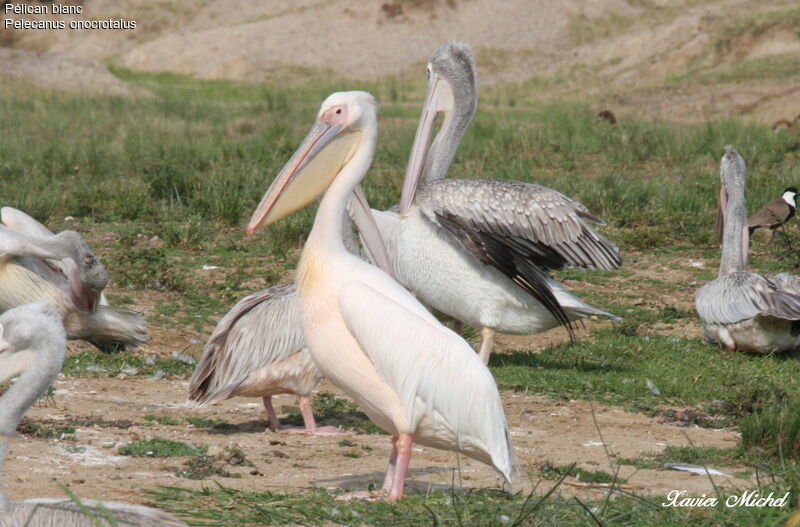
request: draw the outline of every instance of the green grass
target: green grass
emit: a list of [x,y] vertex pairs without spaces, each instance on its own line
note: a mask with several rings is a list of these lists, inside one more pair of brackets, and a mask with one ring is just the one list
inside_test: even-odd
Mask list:
[[68,355],[66,359],[62,370],[65,374],[77,377],[110,377],[123,373],[124,369],[130,373],[134,367],[137,376],[150,376],[159,371],[169,375],[186,375],[192,373],[194,365],[189,365],[172,358],[156,358],[154,364],[149,364],[145,357],[139,354],[130,352],[108,353],[97,351],[91,351]]
[[[797,377],[798,359],[792,356],[758,357],[711,348],[698,340],[664,336],[631,336],[612,329],[595,331],[595,340],[582,340],[573,345],[554,346],[539,353],[510,353],[493,355],[489,364],[500,388],[570,399],[589,399],[638,411],[653,411],[663,407],[695,407],[710,417],[708,425],[716,427],[734,423],[741,417],[784,400],[800,390],[800,381]],[[658,394],[648,387],[648,380],[658,389]]]
[[[587,500],[562,496],[556,487],[550,494],[543,489],[559,484],[552,482],[534,494],[510,496],[504,493],[490,490],[417,493],[412,491],[399,505],[380,502],[348,502],[334,501],[333,496],[322,490],[312,490],[298,495],[278,492],[248,492],[217,485],[195,490],[172,487],[164,487],[148,492],[154,504],[166,510],[196,518],[204,525],[225,526],[258,525],[402,525],[540,526],[656,525],[668,527],[698,526],[782,525],[792,512],[783,508],[713,507],[708,509],[663,507],[664,497],[641,497],[617,488],[607,489],[604,499]],[[786,487],[769,483],[758,488],[765,495],[772,491],[782,496]],[[727,492],[719,495],[723,504]]]
[[176,426],[181,424],[181,420],[166,416],[147,415],[143,418],[148,422],[156,422],[163,425],[170,426]]
[[748,416],[739,423],[741,434],[741,443],[744,448],[755,451],[781,461],[790,460],[796,462],[800,457],[800,401],[795,398],[774,405],[765,406],[758,412]]
[[580,481],[588,483],[626,483],[627,480],[602,470],[590,471],[574,465],[563,466],[555,465],[549,462],[544,462],[539,468],[539,476],[544,479],[551,480],[558,480],[566,476],[570,476],[574,477]]
[[667,446],[662,453],[644,453],[636,458],[620,458],[615,461],[621,465],[629,465],[644,469],[662,469],[665,463],[681,463],[713,467],[725,466],[725,467],[746,465],[751,466],[758,464],[760,460],[752,455],[748,455],[743,448],[739,447],[728,449],[721,449],[713,447],[677,446]]
[[44,423],[35,421],[24,417],[17,429],[18,433],[35,438],[46,439],[54,439],[75,440],[74,434],[76,433],[76,428],[72,426],[57,425],[51,422]]
[[241,474],[237,473],[232,473],[226,470],[223,465],[216,460],[206,455],[197,455],[185,461],[182,467],[174,467],[171,470],[176,476],[193,480],[200,480],[207,479],[211,477],[234,478],[242,478]]
[[170,457],[193,456],[204,454],[208,447],[202,446],[196,447],[183,442],[157,438],[131,442],[119,448],[117,452],[121,455],[126,455],[138,457],[150,457],[161,458]]

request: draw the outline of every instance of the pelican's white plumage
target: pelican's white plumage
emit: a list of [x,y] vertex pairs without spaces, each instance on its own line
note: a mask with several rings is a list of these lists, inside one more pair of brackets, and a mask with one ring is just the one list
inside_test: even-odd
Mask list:
[[[2,480],[2,466],[9,446],[7,438],[15,435],[17,427],[24,414],[45,391],[61,370],[66,351],[66,335],[60,315],[52,305],[44,302],[37,302],[11,309],[0,316],[0,383],[19,374],[18,380],[0,397],[0,484]],[[123,503],[92,500],[81,500],[82,506],[95,516],[96,520],[79,510],[77,505],[70,498],[39,498],[20,501],[8,500],[0,491],[0,527],[93,527],[100,524],[111,525],[106,519],[110,515],[119,526],[132,525],[143,527],[187,527],[184,523],[170,515],[151,508]],[[14,448],[25,448],[21,441]]]
[[721,186],[718,231],[722,234],[722,250],[719,277],[705,284],[698,292],[695,300],[697,312],[701,319],[706,340],[711,343],[719,343],[729,349],[762,353],[792,350],[800,346],[800,288],[793,277],[784,273],[770,278],[745,270],[749,241],[745,203],[745,187],[746,169],[744,161],[732,146],[726,146],[720,167]]
[[363,91],[332,94],[322,105],[317,121],[304,142],[270,187],[248,225],[249,234],[262,223],[272,223],[308,204],[320,192],[318,182],[312,188],[304,183],[314,180],[328,185],[298,266],[296,279],[307,346],[321,371],[355,401],[373,421],[393,435],[395,448],[383,489],[392,500],[401,498],[413,441],[458,451],[492,465],[509,482],[515,460],[499,395],[491,374],[465,341],[442,325],[407,291],[383,271],[360,260],[344,248],[341,227],[349,194],[365,175],[372,160],[377,138],[377,120],[374,99]]

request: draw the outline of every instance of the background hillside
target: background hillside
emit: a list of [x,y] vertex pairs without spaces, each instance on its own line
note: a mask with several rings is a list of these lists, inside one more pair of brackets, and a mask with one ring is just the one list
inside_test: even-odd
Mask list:
[[637,113],[673,121],[701,121],[709,117],[744,116],[766,123],[800,114],[800,9],[794,1],[698,0],[505,0],[404,0],[360,2],[351,0],[232,1],[91,0],[84,3],[84,18],[137,20],[134,31],[0,30],[0,40],[5,46],[46,53],[66,53],[139,72],[172,72],[208,79],[231,79],[285,84],[316,77],[353,81],[418,77],[429,52],[448,39],[467,40],[475,49],[482,86],[503,86],[502,94],[510,104],[541,100],[571,98],[598,107],[611,107],[620,114]]

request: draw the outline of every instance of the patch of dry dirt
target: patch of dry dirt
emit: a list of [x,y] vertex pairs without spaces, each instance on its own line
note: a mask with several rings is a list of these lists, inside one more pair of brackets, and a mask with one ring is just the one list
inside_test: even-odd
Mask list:
[[[358,447],[338,447],[338,438],[269,433],[259,400],[237,398],[199,410],[183,407],[187,382],[178,380],[60,378],[56,383],[55,407],[34,407],[27,415],[30,420],[71,423],[82,419],[84,424],[77,426],[76,441],[24,438],[13,442],[6,465],[5,490],[11,498],[62,495],[55,481],[69,485],[79,496],[146,502],[140,490],[163,484],[197,488],[211,482],[187,480],[174,475],[169,468],[183,465],[184,458],[137,458],[118,455],[119,447],[131,441],[158,437],[223,448],[237,445],[257,467],[226,467],[231,473],[242,473],[242,478],[216,478],[229,487],[257,490],[274,489],[299,490],[314,485],[330,489],[364,489],[370,482],[381,483],[390,448],[388,435],[356,435],[350,438]],[[587,401],[557,401],[515,393],[502,394],[512,436],[523,470],[515,479],[515,487],[526,492],[538,481],[538,469],[545,461],[563,465],[576,462],[585,469],[611,471],[608,458],[592,418],[592,406]],[[736,435],[730,431],[680,427],[616,408],[594,405],[596,420],[612,458],[637,456],[644,452],[658,452],[668,446],[693,445],[729,448],[736,444]],[[639,470],[624,465],[619,474],[628,479],[628,487],[643,493],[661,494],[676,488],[695,494],[713,491],[709,478],[675,471]],[[429,488],[449,488],[459,461],[453,453],[415,446],[409,478],[411,488],[422,491]],[[455,481],[466,487],[496,487],[500,481],[491,469],[479,463],[462,457]],[[237,427],[232,430],[195,429],[182,420],[190,416],[224,419]],[[590,490],[571,477],[561,492],[600,496],[603,490]],[[181,426],[144,425],[147,414],[173,417],[182,421]],[[747,487],[750,481],[734,478],[715,477],[717,485]],[[293,397],[278,396],[275,407],[297,404]],[[323,391],[340,394],[337,389],[327,383],[320,386]],[[86,447],[82,453],[71,453],[75,446]],[[359,453],[360,458],[344,457],[347,452]],[[92,420],[102,420],[96,425],[86,423]],[[722,467],[730,475],[734,470]],[[544,489],[551,483],[542,481]]]

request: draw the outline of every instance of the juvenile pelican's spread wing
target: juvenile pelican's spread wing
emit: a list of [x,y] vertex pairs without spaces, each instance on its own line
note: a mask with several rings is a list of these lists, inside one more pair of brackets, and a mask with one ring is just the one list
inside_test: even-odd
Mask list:
[[[353,280],[343,284],[338,301],[346,325],[379,374],[398,395],[412,431],[425,419],[425,427],[436,431],[438,437],[418,438],[418,442],[440,448],[455,449],[495,467],[510,485],[511,471],[516,462],[496,384],[489,370],[476,360],[474,351],[462,338],[442,325],[406,291],[386,278],[379,289],[369,283]],[[414,333],[413,345],[407,345],[409,331]],[[453,390],[456,385],[469,386],[469,390]]]
[[[586,222],[605,224],[589,213],[582,204],[554,190],[538,185],[509,180],[477,179],[451,179],[434,180],[421,188],[417,197],[417,202],[427,218],[432,221],[444,219],[446,227],[458,238],[473,231],[479,240],[499,244],[518,257],[533,261],[543,269],[556,270],[568,267],[609,270],[621,265],[619,249],[607,239],[593,230]],[[483,251],[488,252],[489,248],[477,247]]]
[[587,212],[580,203],[546,187],[515,181],[483,179],[439,179],[428,183],[419,190],[415,201],[423,218],[449,232],[451,241],[457,243],[483,263],[497,269],[543,305],[555,319],[572,333],[570,317],[550,286],[549,270],[573,266],[585,268],[613,269],[621,264],[618,248],[591,228],[586,222],[603,223]]
[[294,282],[286,282],[248,296],[235,305],[219,322],[206,347],[189,385],[189,399],[201,405],[228,397],[247,380],[252,372],[285,359],[290,355],[299,352],[305,345]]

